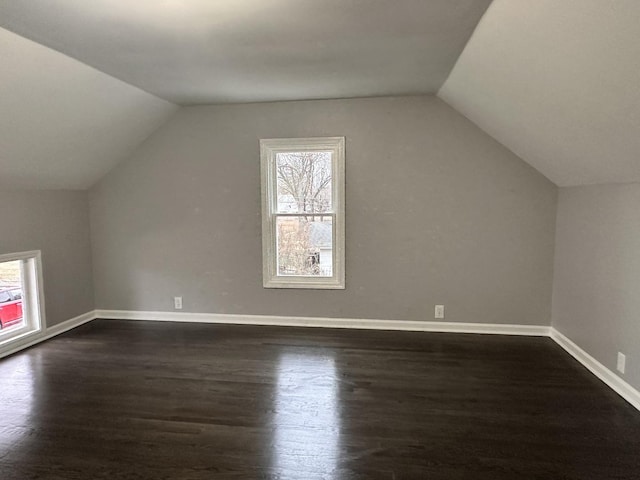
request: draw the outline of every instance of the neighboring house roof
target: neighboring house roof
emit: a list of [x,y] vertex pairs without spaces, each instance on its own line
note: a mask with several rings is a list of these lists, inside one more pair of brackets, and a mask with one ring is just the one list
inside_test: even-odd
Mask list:
[[325,247],[331,247],[333,242],[332,239],[332,225],[328,223],[322,222],[310,222],[310,243],[314,246],[322,248]]

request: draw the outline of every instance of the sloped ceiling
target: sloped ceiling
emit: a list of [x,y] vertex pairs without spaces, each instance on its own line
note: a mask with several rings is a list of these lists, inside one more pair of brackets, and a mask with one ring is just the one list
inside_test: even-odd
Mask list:
[[[560,186],[640,181],[640,0],[495,0],[487,10],[490,0],[245,0],[239,3],[226,0],[32,0],[26,1],[0,0],[0,25],[37,43],[0,28],[0,187],[68,189],[86,189],[129,154],[178,108],[153,94],[184,104],[429,93],[439,91],[438,95]],[[465,43],[485,10],[485,14],[465,48]]]
[[87,189],[117,163],[128,155],[176,110],[176,106],[109,76],[62,54],[0,28],[0,188],[73,189]]
[[144,90],[179,104],[196,104],[436,93],[445,80],[490,0],[138,0],[0,0],[0,26],[55,49]]
[[563,186],[640,181],[640,0],[494,0],[438,95],[557,184]]

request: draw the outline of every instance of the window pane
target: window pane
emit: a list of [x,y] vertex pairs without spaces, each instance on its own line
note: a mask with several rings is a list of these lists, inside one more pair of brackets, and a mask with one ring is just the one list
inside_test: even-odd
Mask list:
[[332,217],[318,215],[312,216],[281,217],[277,217],[277,271],[279,276],[306,276],[329,277],[333,275],[332,269],[333,261],[333,232]]
[[0,262],[0,335],[22,327],[24,325],[23,314],[23,282],[21,272],[21,261]]
[[277,213],[305,213],[330,212],[332,208],[332,200],[331,196],[332,188],[332,152],[323,152],[310,151],[306,152],[289,152],[276,154],[277,192]]

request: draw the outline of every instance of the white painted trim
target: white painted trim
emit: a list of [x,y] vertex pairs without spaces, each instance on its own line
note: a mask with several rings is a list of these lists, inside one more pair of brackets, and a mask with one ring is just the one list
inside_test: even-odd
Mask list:
[[8,345],[18,342],[24,338],[39,335],[46,327],[46,323],[42,261],[41,250],[28,251],[4,254],[0,255],[0,263],[18,261],[21,265],[21,280],[23,319],[23,326],[5,333],[0,340],[0,353]]
[[19,260],[26,260],[37,257],[42,254],[40,250],[32,250],[34,251],[29,251],[13,253],[3,254],[0,255],[0,263]]
[[618,376],[596,360],[557,330],[549,326],[531,325],[465,323],[397,320],[361,319],[310,317],[297,317],[176,312],[105,310],[95,310],[95,318],[146,321],[250,325],[357,329],[455,333],[488,334],[550,337],[559,345],[601,380],[640,411],[640,393]]
[[253,325],[274,326],[286,326],[332,328],[434,332],[489,334],[537,336],[549,336],[550,327],[546,326],[516,325],[440,322],[396,320],[360,319],[309,317],[298,317],[202,313],[133,311],[111,310],[96,310],[96,318],[109,319],[162,321],[173,322]]
[[8,356],[34,345],[45,341],[53,337],[96,319],[96,311],[94,310],[53,326],[43,331],[35,332],[32,334],[26,335],[7,345],[6,349],[0,350],[0,358]]
[[[341,289],[345,289],[345,137],[313,137],[311,138],[281,138],[260,140],[262,216],[263,283],[264,288]],[[294,151],[332,151],[332,211],[325,214],[333,217],[333,277],[318,277],[278,276],[277,271],[276,232],[277,217],[284,215],[277,212],[277,201],[276,154]]]
[[640,411],[640,392],[594,358],[555,328],[549,326],[443,322],[394,320],[275,316],[144,311],[104,310],[94,310],[54,326],[36,335],[27,336],[17,344],[12,344],[10,350],[0,351],[0,359],[96,319],[107,319],[193,323],[250,325],[358,329],[453,333],[488,334],[549,337],[631,405]]
[[551,328],[550,337],[559,345],[592,373],[623,398],[638,410],[640,410],[640,392],[626,382],[620,377],[597,360],[563,334],[554,328]]

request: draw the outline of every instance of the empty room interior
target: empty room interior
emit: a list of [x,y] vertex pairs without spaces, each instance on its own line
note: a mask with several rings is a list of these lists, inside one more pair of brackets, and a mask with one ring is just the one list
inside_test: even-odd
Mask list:
[[640,1],[633,0],[0,0],[0,480],[161,479],[381,480],[640,479]]

